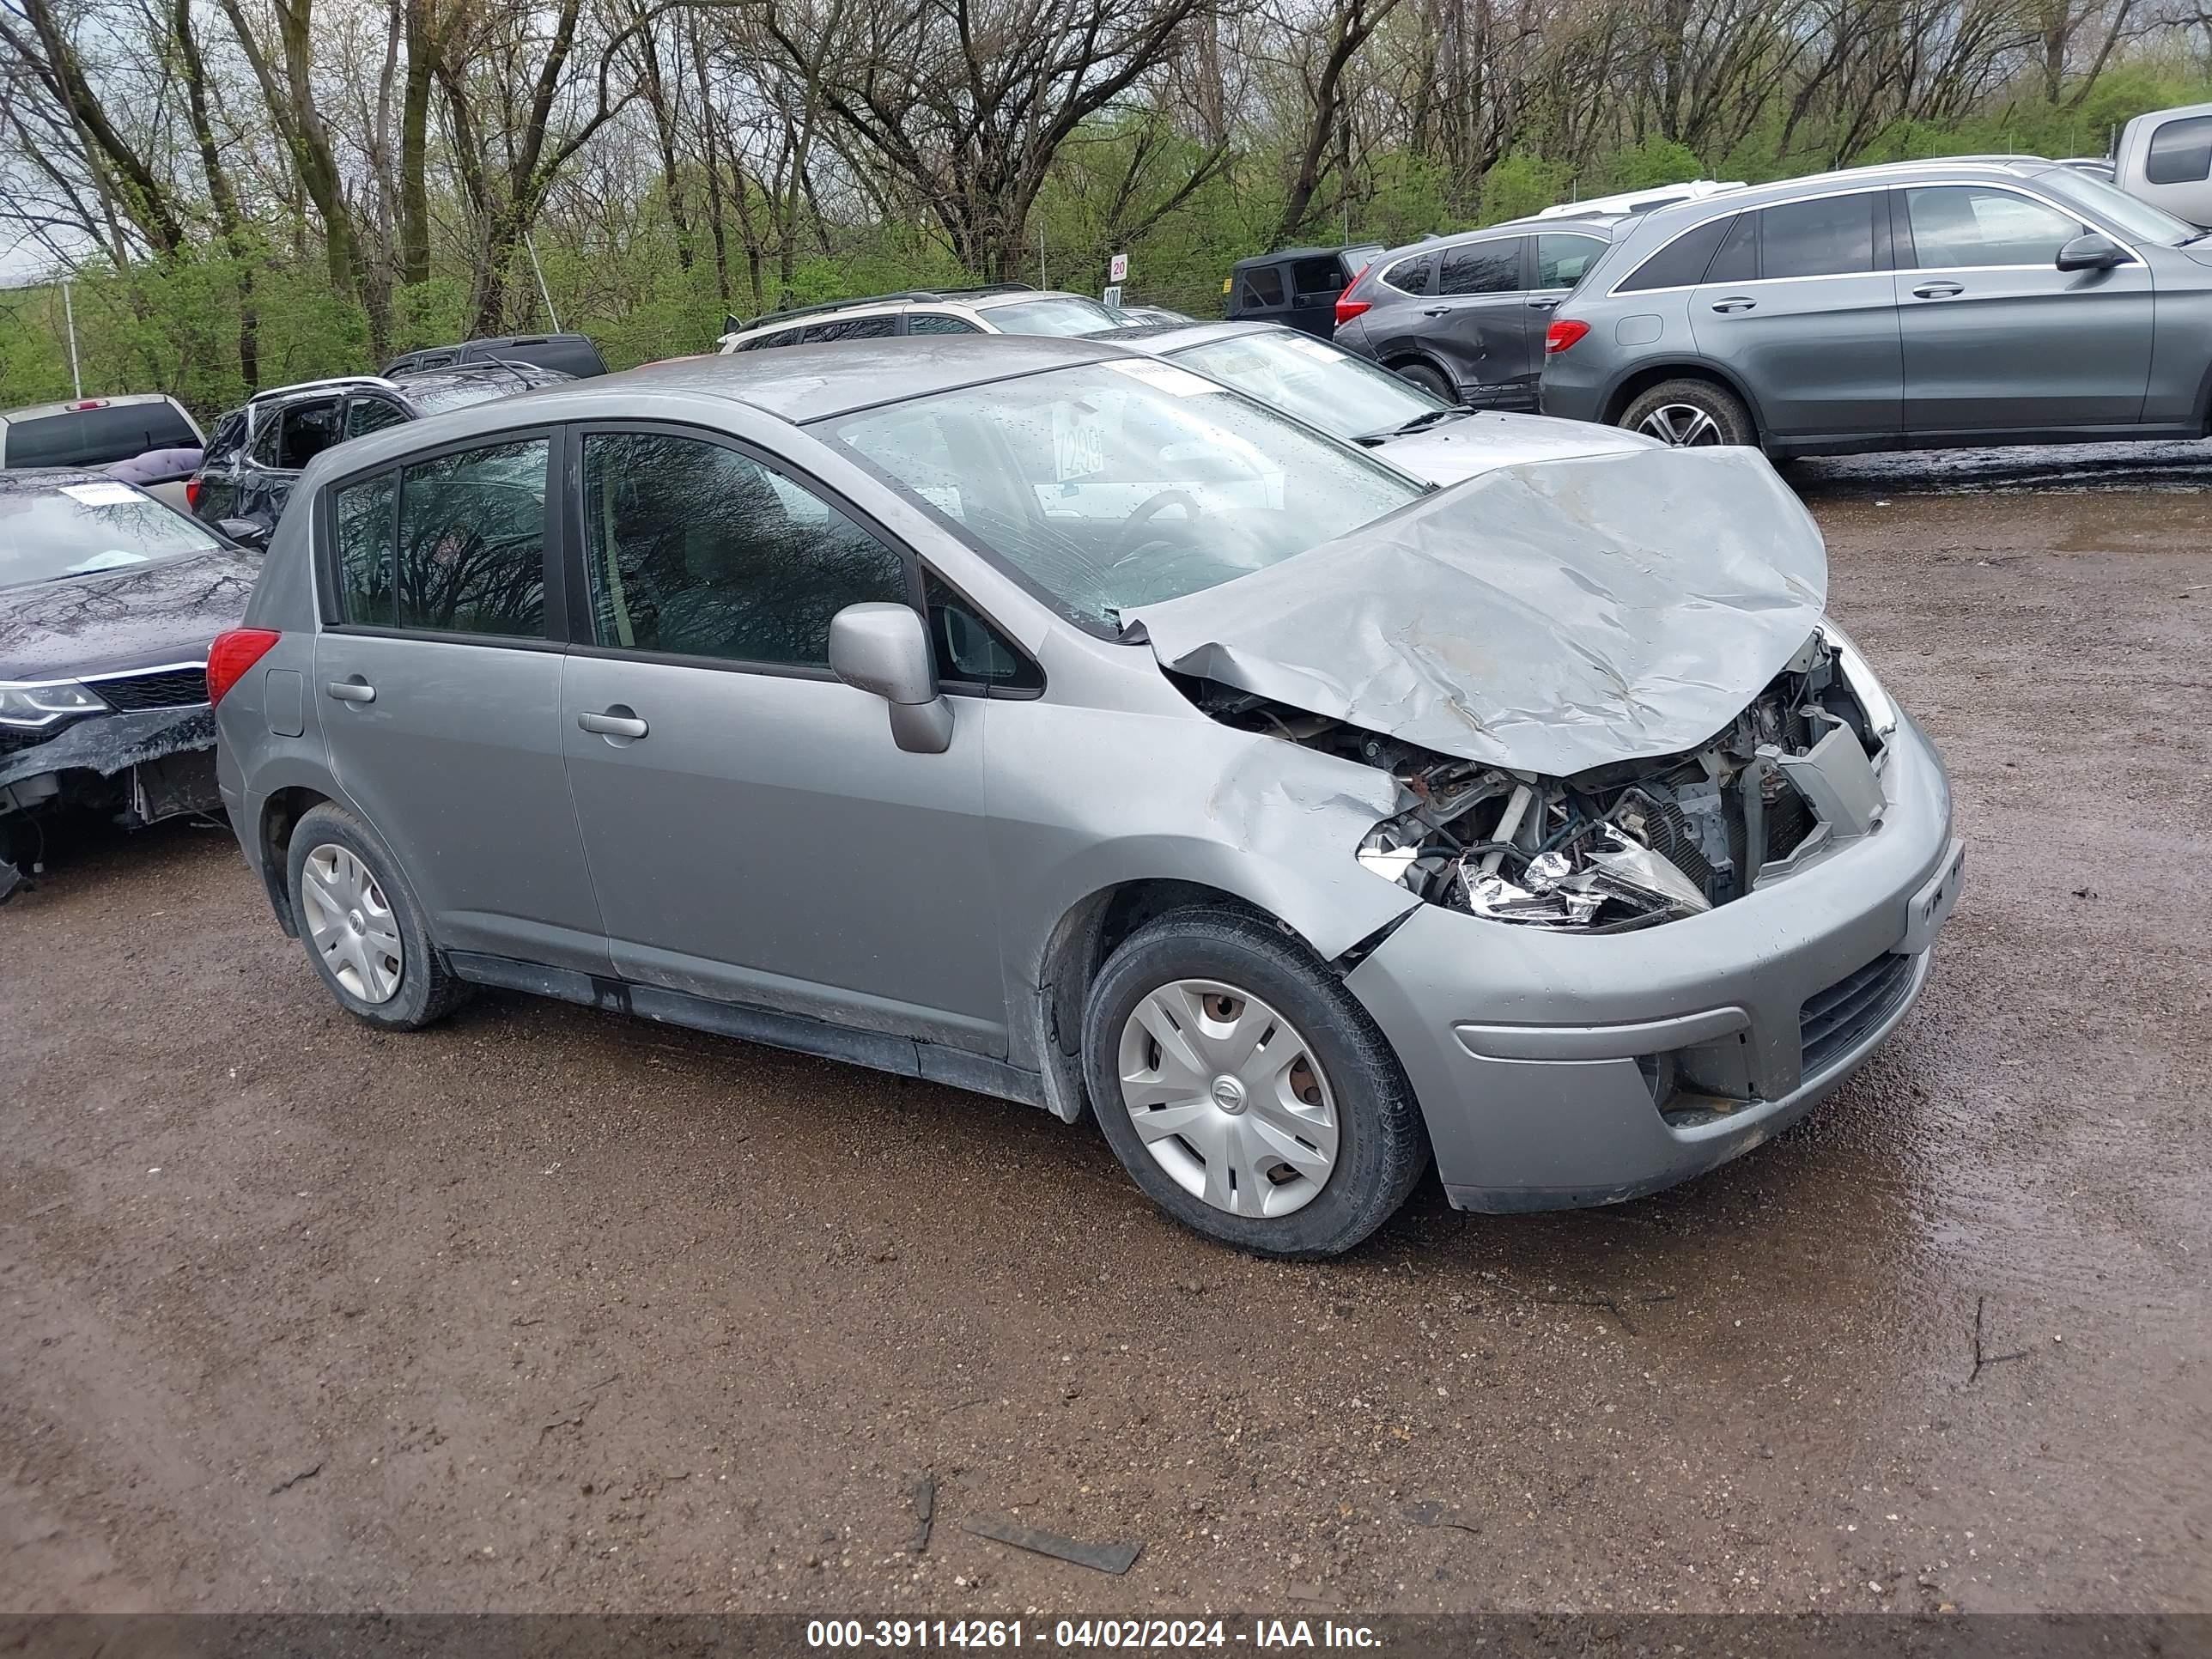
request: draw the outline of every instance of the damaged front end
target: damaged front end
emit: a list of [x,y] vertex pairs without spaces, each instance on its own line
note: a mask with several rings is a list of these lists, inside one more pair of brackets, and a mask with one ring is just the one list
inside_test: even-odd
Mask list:
[[1212,716],[1386,768],[1401,784],[1405,809],[1371,830],[1357,848],[1360,864],[1429,902],[1506,924],[1593,933],[1631,931],[1698,915],[1738,898],[1833,842],[1870,830],[1883,807],[1879,767],[1897,720],[1893,707],[1841,634],[1824,624],[1728,726],[1701,746],[1669,757],[1613,763],[1559,780],[1455,759],[1214,684],[1185,685]]

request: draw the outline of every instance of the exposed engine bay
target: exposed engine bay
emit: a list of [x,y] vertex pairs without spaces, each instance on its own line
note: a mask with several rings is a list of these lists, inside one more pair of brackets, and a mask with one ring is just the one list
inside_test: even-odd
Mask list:
[[1877,684],[1845,645],[1818,631],[1726,729],[1692,752],[1602,766],[1563,780],[1527,775],[1445,756],[1205,680],[1183,680],[1185,691],[1213,717],[1389,769],[1400,783],[1406,810],[1375,826],[1356,849],[1361,864],[1431,902],[1501,922],[1583,933],[1628,932],[1696,915],[1744,896],[1770,871],[1872,827],[1881,805],[1877,762],[1896,717]]

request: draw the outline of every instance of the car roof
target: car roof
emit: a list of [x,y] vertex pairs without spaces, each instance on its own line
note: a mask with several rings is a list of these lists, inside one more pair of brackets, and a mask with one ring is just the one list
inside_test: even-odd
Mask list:
[[1988,180],[2021,182],[2058,168],[2045,158],[2023,155],[1975,155],[1866,165],[1761,184],[1656,208],[1631,222],[1617,234],[1624,240],[1631,229],[1669,231],[1740,210],[1856,186]]
[[1374,243],[1356,242],[1330,246],[1312,246],[1279,249],[1264,254],[1249,256],[1236,262],[1235,269],[1302,258],[1336,257],[1354,250],[1379,246]]
[[404,396],[418,391],[434,391],[492,382],[520,383],[517,390],[564,383],[576,378],[564,372],[520,360],[502,360],[450,364],[414,372],[403,371],[385,384]]
[[0,422],[43,418],[63,414],[90,411],[91,408],[107,406],[125,406],[157,403],[175,404],[177,399],[168,394],[149,392],[66,400],[36,405],[25,406],[0,412]]

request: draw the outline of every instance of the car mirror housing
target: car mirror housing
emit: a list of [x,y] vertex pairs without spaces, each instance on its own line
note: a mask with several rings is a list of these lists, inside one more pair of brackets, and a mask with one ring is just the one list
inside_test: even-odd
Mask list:
[[234,518],[220,520],[215,526],[221,533],[240,546],[258,550],[265,549],[269,539],[269,528],[254,520]]
[[943,753],[951,744],[953,710],[938,690],[927,637],[920,617],[908,606],[887,603],[863,603],[847,606],[832,617],[829,641],[830,666],[843,683],[887,701],[894,740],[901,749],[917,753]]
[[2063,271],[2111,269],[2132,261],[2132,257],[2108,237],[2096,233],[2087,233],[2073,239],[2063,245],[2056,256],[2056,267]]

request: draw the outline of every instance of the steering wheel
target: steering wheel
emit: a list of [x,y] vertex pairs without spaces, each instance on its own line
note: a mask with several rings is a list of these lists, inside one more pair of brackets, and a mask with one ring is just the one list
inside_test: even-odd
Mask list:
[[1170,505],[1182,505],[1189,521],[1196,521],[1203,513],[1198,500],[1186,489],[1172,488],[1160,490],[1139,505],[1127,519],[1119,538],[1107,557],[1116,563],[1130,556],[1139,544],[1139,536],[1155,516]]

